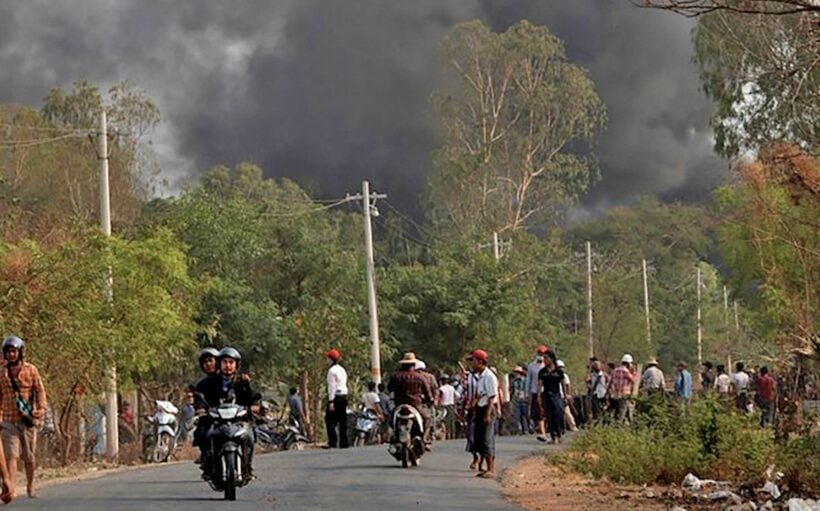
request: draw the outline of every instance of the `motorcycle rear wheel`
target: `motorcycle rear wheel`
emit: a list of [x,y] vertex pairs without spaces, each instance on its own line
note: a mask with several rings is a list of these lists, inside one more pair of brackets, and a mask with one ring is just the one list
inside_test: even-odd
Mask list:
[[157,444],[153,450],[153,462],[158,463],[162,463],[167,461],[170,455],[171,445],[171,439],[170,435],[164,433],[159,436],[157,440]]

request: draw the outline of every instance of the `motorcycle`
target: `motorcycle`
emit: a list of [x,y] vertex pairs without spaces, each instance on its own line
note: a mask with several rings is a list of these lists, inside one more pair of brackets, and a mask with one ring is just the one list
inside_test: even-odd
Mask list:
[[355,430],[354,447],[358,447],[371,444],[375,441],[375,437],[379,429],[379,420],[377,415],[370,409],[360,411],[357,417]]
[[392,456],[401,462],[403,468],[419,465],[419,460],[425,452],[423,438],[423,424],[421,415],[415,408],[406,404],[397,406],[392,419],[394,433],[388,451]]
[[176,443],[178,432],[178,425],[176,415],[179,411],[171,402],[163,400],[155,400],[156,410],[153,416],[145,416],[146,420],[151,424],[150,432],[146,441],[147,461],[154,463],[160,463],[167,462],[176,447]]
[[226,403],[209,409],[208,416],[212,423],[205,436],[208,448],[207,462],[203,476],[214,491],[222,491],[226,500],[232,501],[236,500],[236,489],[249,483],[251,479],[250,455],[252,428],[251,424],[252,420],[250,413],[247,408],[231,403]]
[[301,433],[301,428],[299,422],[292,418],[285,425],[281,419],[274,419],[268,420],[260,419],[254,428],[257,444],[267,450],[303,450],[309,439]]

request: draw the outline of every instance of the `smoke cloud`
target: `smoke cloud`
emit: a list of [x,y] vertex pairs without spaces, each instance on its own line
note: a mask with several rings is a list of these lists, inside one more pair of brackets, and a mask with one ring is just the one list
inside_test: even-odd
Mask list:
[[523,18],[546,25],[566,42],[568,57],[588,68],[609,111],[609,124],[596,149],[603,178],[584,200],[583,209],[594,212],[650,193],[666,199],[702,200],[726,174],[726,164],[713,154],[707,122],[711,106],[698,89],[698,75],[691,61],[691,21],[668,13],[638,9],[625,0],[415,0],[411,2],[301,0],[224,2],[216,0],[166,0],[157,2],[85,0],[67,3],[44,0],[21,0],[0,3],[0,101],[37,105],[52,85],[66,86],[85,78],[103,88],[121,79],[130,79],[158,101],[164,118],[153,140],[171,188],[215,164],[251,161],[261,165],[269,176],[290,176],[326,198],[357,190],[363,177],[406,209],[415,210],[429,168],[430,152],[438,145],[428,99],[443,79],[437,48],[448,31],[460,21],[481,18],[499,31]]

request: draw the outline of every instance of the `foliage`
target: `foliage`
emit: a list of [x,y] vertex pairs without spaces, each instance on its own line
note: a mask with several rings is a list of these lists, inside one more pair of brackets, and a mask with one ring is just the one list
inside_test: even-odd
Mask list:
[[481,20],[460,24],[449,35],[441,50],[449,69],[458,77],[458,88],[450,93],[437,93],[434,102],[446,143],[436,156],[428,190],[428,203],[434,220],[453,226],[460,233],[514,231],[554,221],[566,205],[574,203],[595,178],[595,160],[579,150],[581,145],[592,141],[605,122],[605,109],[586,70],[566,59],[562,42],[545,28],[522,21],[502,33],[493,33]]

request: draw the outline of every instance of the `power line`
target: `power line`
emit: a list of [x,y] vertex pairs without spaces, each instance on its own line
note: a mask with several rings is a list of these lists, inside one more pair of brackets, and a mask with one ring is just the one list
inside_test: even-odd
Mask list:
[[15,140],[5,141],[0,141],[0,148],[14,149],[19,148],[25,148],[52,143],[71,138],[80,138],[84,136],[84,134],[74,133],[54,137],[42,139]]
[[397,226],[391,225],[387,221],[379,219],[378,222],[380,226],[397,234],[406,240],[411,241],[423,247],[428,248],[433,248],[430,244],[423,241],[411,235]]
[[270,212],[263,213],[261,216],[266,217],[275,217],[279,218],[284,217],[296,217],[327,210],[339,205],[349,202],[357,199],[349,197],[335,200],[335,202],[318,207],[306,210],[282,213]]
[[44,127],[32,126],[16,124],[0,123],[0,127],[11,128],[15,130],[24,131],[58,132],[67,133],[80,133],[84,134],[93,133],[98,133],[92,129],[70,128],[48,127]]

